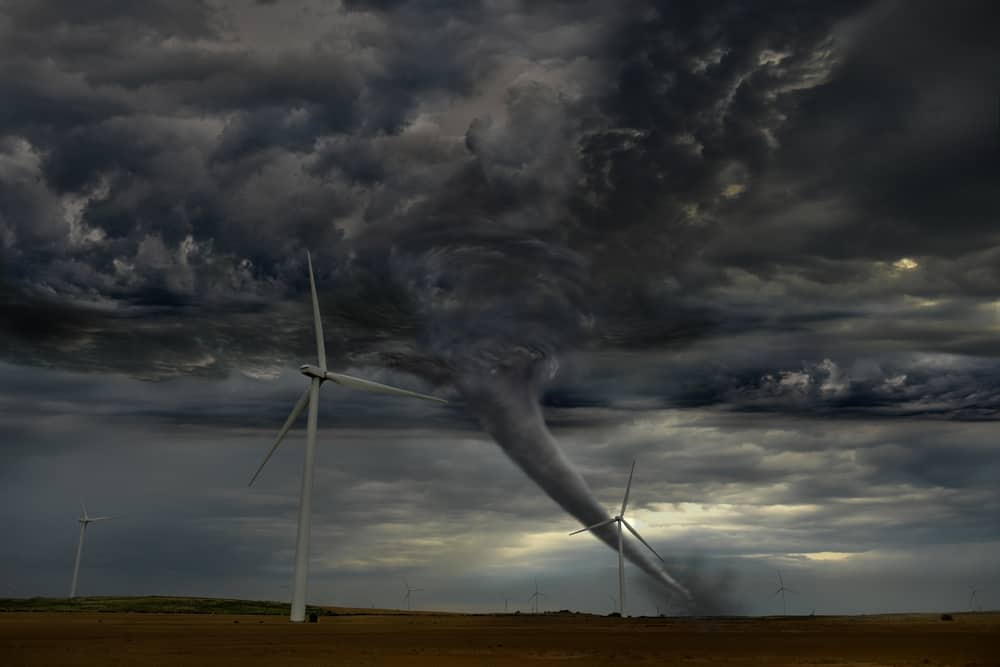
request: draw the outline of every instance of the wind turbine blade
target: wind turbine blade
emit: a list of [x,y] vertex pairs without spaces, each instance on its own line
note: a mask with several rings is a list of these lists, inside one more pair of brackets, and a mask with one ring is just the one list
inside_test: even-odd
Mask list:
[[609,519],[593,525],[583,528],[573,532],[569,533],[570,536],[595,529],[609,524],[615,521],[614,517]]
[[254,482],[281,442],[296,419],[302,412],[309,400],[311,389],[311,384],[302,395],[283,425],[278,434],[274,443],[249,482],[247,486],[252,486]]
[[85,502],[81,501],[81,505],[83,514],[83,519],[85,520],[89,520],[85,504]]
[[382,393],[428,400],[446,404],[446,400],[430,395],[394,387],[376,382],[343,374],[326,371],[325,378],[341,385],[365,391],[377,393]]
[[797,594],[798,592],[797,590],[789,588],[784,588],[782,589],[786,592],[789,592]]
[[310,254],[307,249],[307,259],[309,274],[314,321],[315,332],[317,341],[317,353],[319,366],[321,370],[325,372],[327,368],[325,349],[325,345],[319,306]]
[[107,520],[114,518],[116,518],[112,516],[104,516],[100,517],[93,517],[89,518],[89,522],[94,522],[98,521]]
[[635,537],[653,553],[660,561],[665,563],[664,559],[649,545],[629,523],[623,517],[622,521],[625,526],[633,535]]
[[632,466],[629,477],[626,490],[621,509],[620,515],[624,516],[628,500],[636,462],[634,459]]
[[771,597],[773,598],[774,597],[781,593],[784,589],[780,588],[774,592]]

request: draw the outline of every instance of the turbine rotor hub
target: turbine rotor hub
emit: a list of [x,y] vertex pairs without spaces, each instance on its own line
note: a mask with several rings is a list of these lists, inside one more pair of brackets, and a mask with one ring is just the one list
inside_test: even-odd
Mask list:
[[304,376],[325,380],[325,374],[321,369],[312,365],[307,364],[300,366],[300,371]]

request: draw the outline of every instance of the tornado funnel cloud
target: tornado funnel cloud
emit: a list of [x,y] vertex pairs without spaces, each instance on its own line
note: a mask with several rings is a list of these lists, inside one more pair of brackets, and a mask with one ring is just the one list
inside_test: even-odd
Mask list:
[[[584,525],[592,525],[608,518],[608,511],[596,498],[584,479],[568,460],[546,426],[540,406],[532,387],[500,378],[492,377],[487,379],[467,378],[459,385],[470,406],[480,419],[484,427],[513,461],[560,506]],[[667,572],[631,543],[627,541],[624,546],[625,557],[656,581],[689,599],[691,594]],[[592,531],[597,537],[614,550],[618,550],[618,542],[614,527],[609,525]]]
[[[592,525],[610,517],[606,507],[599,503],[581,475],[571,465],[546,427],[538,399],[542,385],[554,377],[560,352],[577,349],[591,339],[593,320],[589,304],[592,290],[588,263],[568,246],[476,218],[431,215],[404,229],[394,239],[399,250],[386,259],[398,281],[411,296],[421,325],[421,345],[444,369],[472,413],[506,453],[555,502],[584,525]],[[630,541],[623,554],[672,597],[690,601],[688,590]],[[617,534],[612,526],[592,532],[617,552]]]

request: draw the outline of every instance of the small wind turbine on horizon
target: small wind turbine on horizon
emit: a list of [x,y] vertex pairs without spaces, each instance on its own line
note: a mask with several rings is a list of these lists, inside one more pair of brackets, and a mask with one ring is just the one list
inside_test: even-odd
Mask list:
[[327,381],[355,389],[446,403],[448,402],[436,397],[334,372],[327,371],[325,345],[321,317],[310,255],[307,250],[307,258],[317,350],[318,366],[306,364],[300,367],[300,372],[310,379],[310,384],[296,404],[280,430],[271,448],[250,480],[248,487],[253,484],[295,421],[308,404],[307,433],[299,506],[293,593],[290,616],[291,622],[305,622],[305,616],[311,521],[311,507],[314,461],[316,446],[319,392],[322,384]]
[[537,579],[535,581],[535,590],[533,594],[529,597],[529,602],[533,603],[533,613],[535,614],[539,613],[539,601],[540,597],[544,597],[544,594],[539,591]]
[[80,524],[80,531],[74,566],[71,588],[69,598],[75,598],[77,587],[79,569],[83,545],[87,527],[91,523],[106,520],[113,518],[109,516],[91,517],[88,515],[85,503],[81,503],[83,515],[77,520]]
[[771,597],[775,597],[780,593],[782,598],[783,608],[783,615],[787,616],[787,607],[785,597],[785,592],[797,593],[797,591],[791,589],[784,586],[782,576],[778,570],[779,585],[778,589],[773,593]]
[[406,592],[403,599],[404,599],[407,605],[407,610],[410,611],[412,610],[411,606],[412,592],[422,592],[424,589],[415,588],[411,588],[406,579],[404,577],[404,584],[406,588]]
[[970,590],[969,605],[970,611],[977,611],[977,605],[978,607],[978,611],[982,611],[982,606],[978,599],[977,595],[978,591],[975,587],[969,586]]
[[625,493],[619,514],[596,524],[578,530],[570,533],[571,535],[594,530],[613,523],[617,523],[618,544],[619,590],[618,604],[620,616],[624,617],[625,597],[624,562],[623,547],[623,536],[622,529],[623,525],[628,531],[654,554],[663,563],[663,558],[655,551],[627,521],[624,517],[629,497],[636,462],[633,461]]

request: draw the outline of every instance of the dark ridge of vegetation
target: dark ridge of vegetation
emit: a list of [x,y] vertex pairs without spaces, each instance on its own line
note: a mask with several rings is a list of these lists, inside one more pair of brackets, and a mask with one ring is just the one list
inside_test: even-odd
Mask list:
[[[102,613],[182,613],[207,614],[286,615],[290,613],[290,604],[270,601],[206,598],[151,596],[138,597],[104,597],[48,598],[40,597],[19,599],[0,598],[0,612],[79,612]],[[310,606],[306,611],[322,613],[323,609]]]
[[[39,597],[27,598],[0,598],[0,612],[67,612],[110,613],[175,613],[198,614],[267,615],[290,615],[290,604],[275,601],[165,596],[148,596],[126,597],[102,596],[98,597],[56,598]],[[313,613],[323,616],[395,615],[451,615],[445,612],[388,609],[348,608],[308,605],[306,609],[307,616]]]

